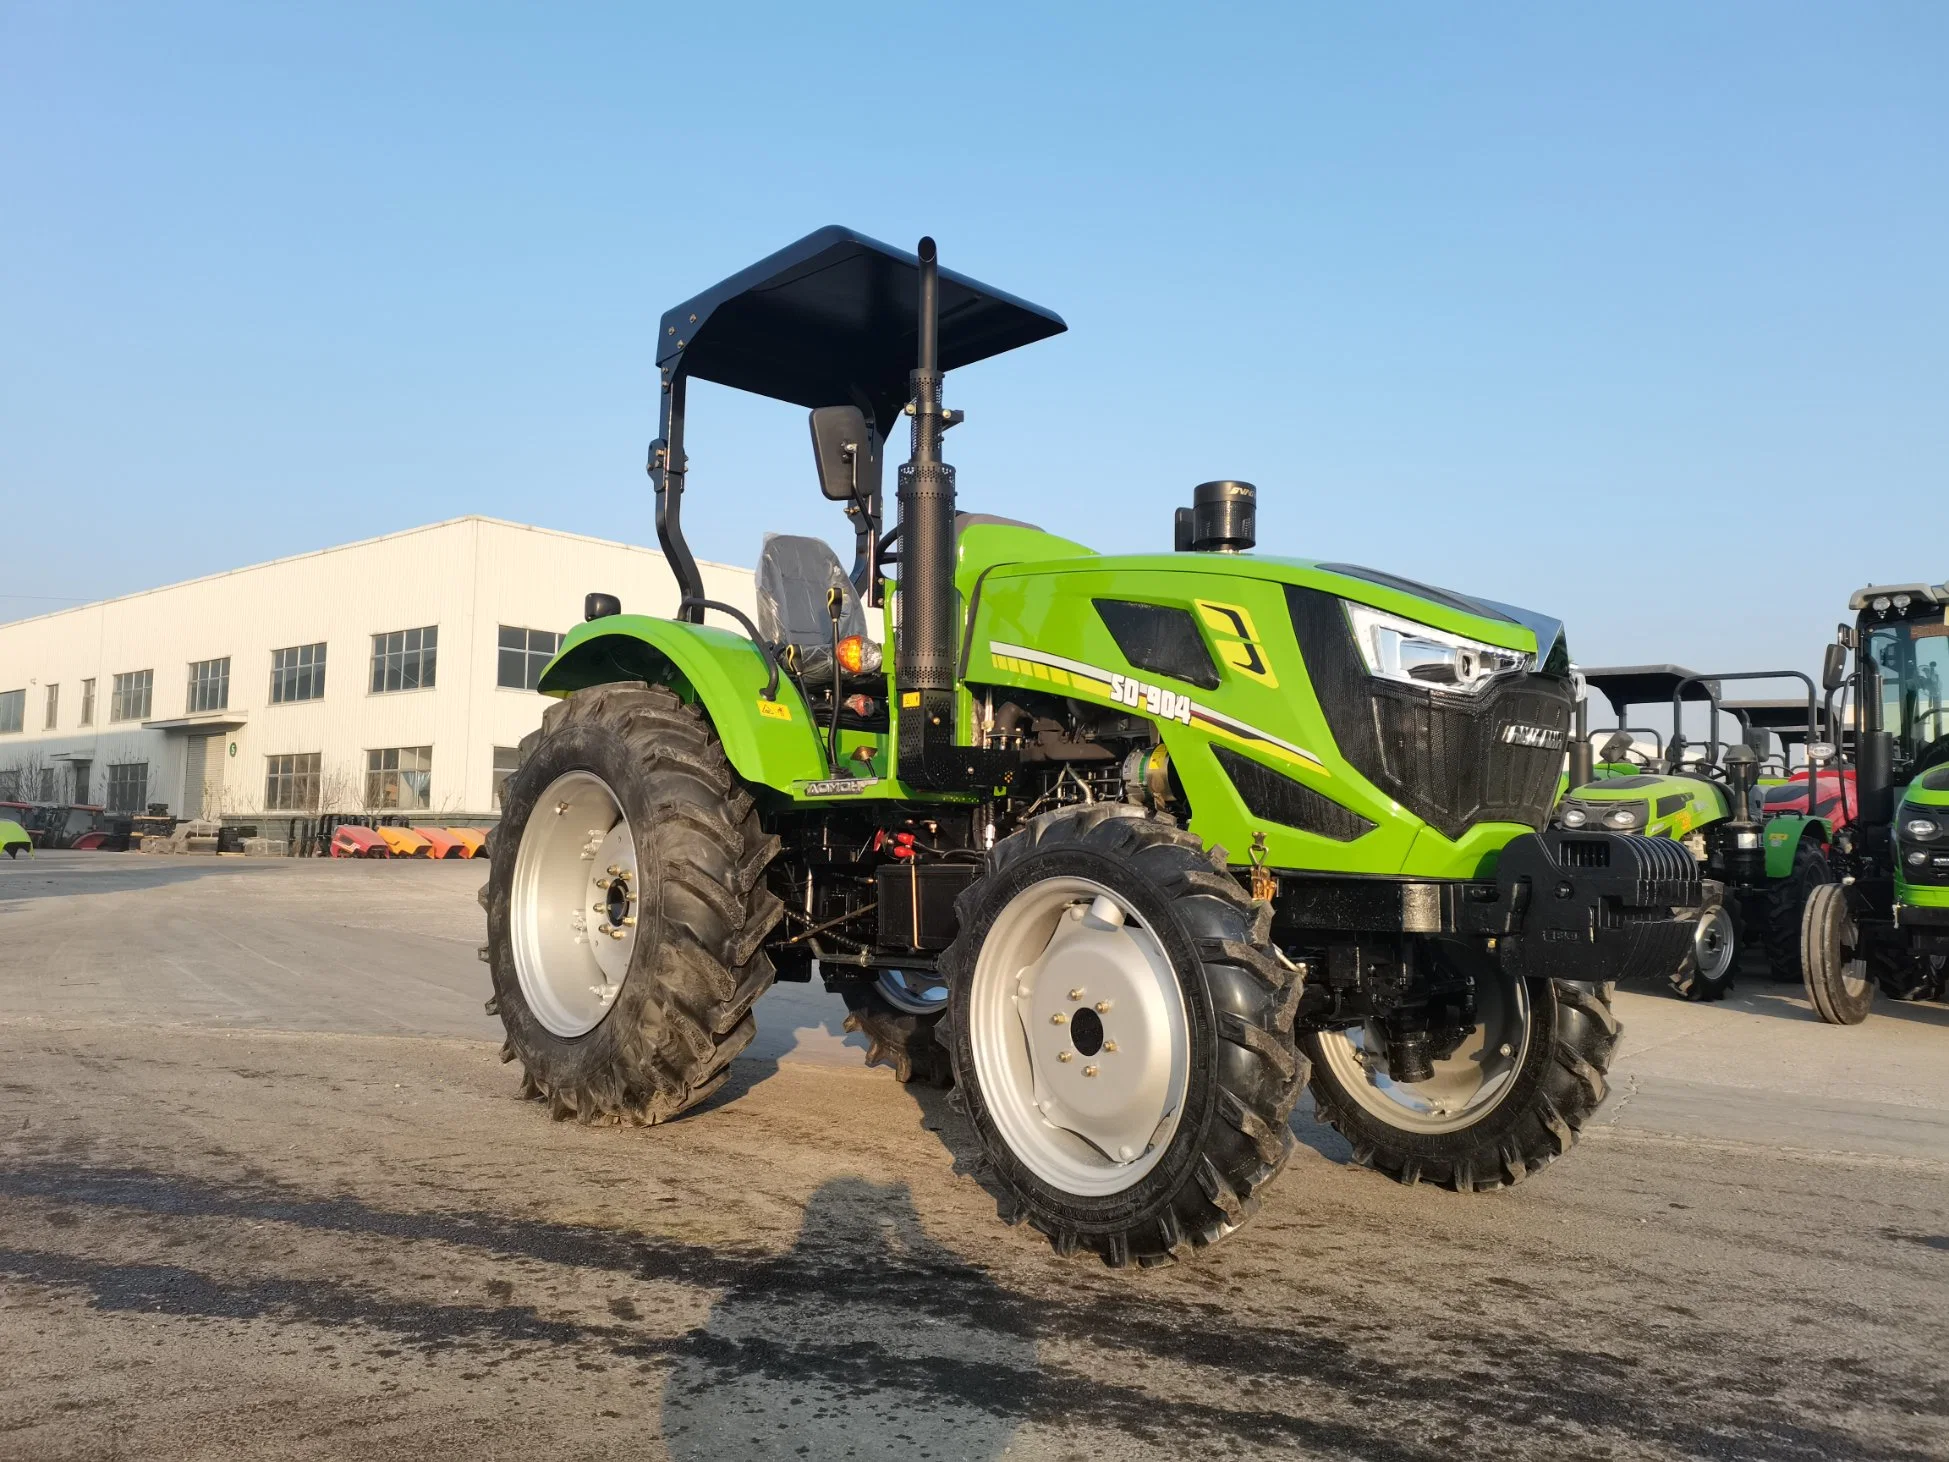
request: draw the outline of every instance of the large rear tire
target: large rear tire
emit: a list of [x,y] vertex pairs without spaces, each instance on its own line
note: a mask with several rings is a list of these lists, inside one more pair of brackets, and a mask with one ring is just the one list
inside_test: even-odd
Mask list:
[[1881,992],[1893,999],[1906,1003],[1942,1000],[1945,990],[1945,968],[1949,966],[1949,960],[1940,955],[1910,954],[1877,973]]
[[1829,863],[1820,848],[1805,837],[1796,847],[1792,868],[1785,878],[1771,884],[1751,900],[1752,918],[1747,924],[1758,923],[1770,973],[1775,980],[1798,981],[1803,979],[1801,936],[1806,904],[1814,888],[1835,882]]
[[483,891],[496,1012],[508,1033],[503,1058],[524,1064],[524,1094],[546,1101],[553,1116],[588,1122],[658,1123],[696,1105],[725,1080],[731,1060],[753,1037],[752,1004],[772,981],[772,965],[759,946],[782,909],[761,878],[778,844],[759,828],[751,798],[737,783],[718,739],[700,712],[661,687],[605,686],[577,692],[553,706],[508,787],[489,880]]
[[1805,990],[1816,1013],[1828,1024],[1855,1025],[1866,1019],[1874,1000],[1875,984],[1857,926],[1847,906],[1845,888],[1837,883],[1813,888],[1803,913],[1802,952]]
[[985,873],[958,900],[959,934],[941,960],[951,990],[944,1031],[962,1104],[984,1149],[984,1172],[1009,1221],[1028,1220],[1063,1254],[1088,1249],[1112,1266],[1157,1264],[1188,1256],[1245,1223],[1293,1148],[1287,1121],[1307,1071],[1291,1035],[1301,977],[1268,943],[1271,912],[1212,863],[1196,836],[1126,804],[1099,804],[1043,815],[995,847]]
[[1317,1115],[1349,1140],[1353,1160],[1408,1185],[1424,1180],[1458,1191],[1483,1191],[1514,1184],[1571,1150],[1578,1133],[1608,1093],[1606,1075],[1621,1032],[1606,986],[1502,976],[1499,985],[1477,984],[1477,1028],[1449,1057],[1436,1061],[1433,1079],[1423,1083],[1394,1083],[1387,1073],[1384,1043],[1367,1029],[1307,1033],[1302,1043],[1313,1063],[1312,1089]]

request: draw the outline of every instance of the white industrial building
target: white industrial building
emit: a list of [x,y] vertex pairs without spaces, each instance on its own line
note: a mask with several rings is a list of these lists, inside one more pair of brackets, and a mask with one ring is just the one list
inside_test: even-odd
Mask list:
[[[0,799],[95,802],[130,813],[161,803],[179,817],[313,812],[416,811],[456,818],[492,815],[519,739],[537,727],[546,704],[533,685],[562,635],[581,618],[585,592],[614,593],[628,612],[672,615],[680,593],[662,555],[653,550],[479,517],[464,518],[0,625]],[[706,595],[751,611],[754,579],[749,570],[702,563]]]

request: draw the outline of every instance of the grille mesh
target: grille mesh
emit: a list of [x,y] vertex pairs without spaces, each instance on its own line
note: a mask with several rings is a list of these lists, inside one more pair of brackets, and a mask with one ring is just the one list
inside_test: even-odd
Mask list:
[[[1463,698],[1375,680],[1364,671],[1339,598],[1317,590],[1288,585],[1287,592],[1295,633],[1337,748],[1362,775],[1452,840],[1480,821],[1508,821],[1542,829],[1554,799],[1571,713],[1570,683],[1557,677],[1537,674],[1505,680],[1480,695]],[[1554,746],[1523,746],[1502,739],[1510,727],[1541,728],[1554,733]]]

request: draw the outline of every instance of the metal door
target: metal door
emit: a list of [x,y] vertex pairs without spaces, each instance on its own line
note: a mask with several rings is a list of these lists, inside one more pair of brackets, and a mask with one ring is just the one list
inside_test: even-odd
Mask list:
[[189,736],[186,741],[183,805],[180,815],[188,820],[202,817],[208,743],[211,738],[207,736]]

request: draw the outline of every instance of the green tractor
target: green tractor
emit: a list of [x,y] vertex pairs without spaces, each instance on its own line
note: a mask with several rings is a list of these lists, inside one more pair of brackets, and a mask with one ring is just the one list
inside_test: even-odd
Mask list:
[[[1770,968],[1778,979],[1799,979],[1802,916],[1812,889],[1834,880],[1825,853],[1833,834],[1828,820],[1796,813],[1772,813],[1759,792],[1764,757],[1784,772],[1787,740],[1803,736],[1814,765],[1832,750],[1818,741],[1819,714],[1812,679],[1796,671],[1744,672],[1706,676],[1672,664],[1587,669],[1583,681],[1608,699],[1619,721],[1598,762],[1579,707],[1578,733],[1570,748],[1572,786],[1557,806],[1556,823],[1566,829],[1606,828],[1668,839],[1683,846],[1701,869],[1703,894],[1690,949],[1665,975],[1672,992],[1691,1001],[1720,1000],[1731,991],[1744,942],[1756,930]],[[1735,712],[1742,738],[1723,744],[1718,740],[1724,681],[1790,679],[1803,680],[1808,693],[1779,753],[1771,753],[1770,735],[1781,716],[1772,702],[1741,704]],[[1643,751],[1650,732],[1626,726],[1632,706],[1668,704],[1674,732],[1653,756]],[[1683,731],[1682,710],[1686,701],[1708,705],[1712,729],[1707,742],[1694,748]]]
[[[910,255],[836,226],[815,233],[668,312],[660,323],[661,433],[649,451],[660,542],[684,595],[675,620],[632,615],[598,593],[539,683],[555,698],[509,786],[485,903],[496,1011],[529,1095],[579,1122],[657,1123],[693,1107],[723,1083],[768,984],[820,975],[899,1076],[954,1084],[1003,1215],[1116,1265],[1161,1263],[1207,1246],[1244,1222],[1293,1149],[1289,1115],[1309,1079],[1318,1114],[1346,1135],[1356,1159],[1396,1178],[1473,1191],[1513,1183],[1565,1153],[1600,1102],[1619,1030],[1608,996],[1617,978],[1678,963],[1701,892],[1695,862],[1667,840],[1545,827],[1572,714],[1571,665],[1557,621],[1351,565],[1255,556],[1255,489],[1232,480],[1202,484],[1174,521],[1174,551],[1110,557],[1019,522],[958,512],[954,470],[942,462],[943,372],[1064,331],[1057,315],[939,266],[931,239]],[[756,618],[707,598],[681,530],[686,387],[694,377],[809,408],[818,481],[855,532],[852,570],[816,539],[770,537],[758,567]],[[882,513],[883,442],[902,415],[912,427],[892,526]]]
[[1846,820],[1837,830],[1833,858],[1842,883],[1818,891],[1806,910],[1802,934],[1804,978],[1809,1000],[1823,1021],[1853,1025],[1865,1020],[1877,990],[1903,1000],[1942,999],[1949,952],[1949,624],[1945,624],[1949,585],[1904,584],[1866,587],[1850,597],[1856,623],[1842,626],[1827,653],[1824,677],[1831,704],[1844,690],[1851,691],[1854,770],[1845,780]]

